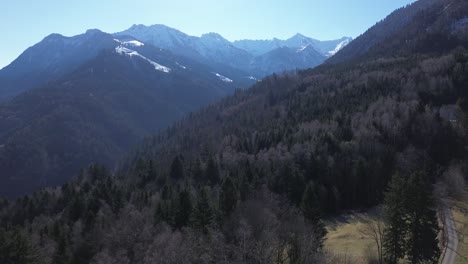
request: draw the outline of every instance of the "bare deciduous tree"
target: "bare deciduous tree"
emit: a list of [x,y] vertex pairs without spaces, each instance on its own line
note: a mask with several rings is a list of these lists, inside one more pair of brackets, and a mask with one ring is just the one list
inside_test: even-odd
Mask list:
[[359,221],[363,224],[358,230],[362,235],[372,239],[376,244],[379,263],[382,264],[383,262],[383,253],[382,248],[383,242],[384,222],[381,216],[380,210],[374,215],[363,216],[359,217]]

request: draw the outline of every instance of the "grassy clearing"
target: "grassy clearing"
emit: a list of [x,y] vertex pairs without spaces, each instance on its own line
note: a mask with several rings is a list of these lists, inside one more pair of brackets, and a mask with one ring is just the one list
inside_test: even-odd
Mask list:
[[455,264],[464,264],[468,263],[468,190],[465,194],[455,201],[452,210],[457,230],[459,242],[457,251],[459,254],[455,260]]
[[340,263],[367,263],[367,260],[372,257],[377,257],[377,248],[374,241],[370,238],[360,233],[364,226],[361,220],[364,217],[369,216],[371,212],[365,213],[353,213],[327,220],[326,223],[328,232],[325,244],[325,248],[329,253],[333,257],[340,260]]

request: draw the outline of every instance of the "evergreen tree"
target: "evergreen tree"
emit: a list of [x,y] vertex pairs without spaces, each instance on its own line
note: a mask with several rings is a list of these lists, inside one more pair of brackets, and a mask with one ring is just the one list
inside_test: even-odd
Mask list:
[[182,190],[179,194],[177,199],[178,205],[175,214],[174,225],[175,223],[175,228],[179,229],[189,224],[191,213],[192,215],[192,203],[190,195],[190,192],[187,190]]
[[192,170],[193,178],[196,181],[194,182],[200,183],[203,179],[204,174],[203,171],[202,165],[199,159],[197,158],[194,163],[193,166]]
[[251,188],[251,187],[248,180],[247,176],[244,175],[242,178],[240,189],[240,197],[241,201],[245,201],[246,200]]
[[57,249],[56,247],[55,253],[53,257],[53,263],[56,264],[65,264],[69,262],[70,258],[70,254],[68,241],[67,236],[64,231],[62,226],[58,222],[54,224],[54,226],[53,235],[57,244]]
[[202,188],[198,193],[197,202],[194,209],[193,216],[193,224],[195,228],[203,232],[207,232],[208,227],[213,223],[214,213],[210,203],[208,192],[206,188]]
[[440,250],[438,247],[438,241],[437,236],[439,231],[436,213],[434,209],[435,206],[431,191],[431,187],[424,179],[422,173],[415,173],[410,178],[407,185],[408,185],[407,199],[408,203],[407,209],[408,215],[408,225],[407,250],[407,255],[412,264],[423,263],[437,263],[440,255]]
[[155,211],[155,222],[156,224],[162,222],[164,222],[174,227],[175,225],[175,216],[178,209],[178,197],[173,197],[172,195],[161,199],[158,204]]
[[208,161],[205,174],[206,174],[206,178],[210,185],[213,186],[219,183],[220,179],[219,171],[218,166],[213,158],[210,158]]
[[170,183],[166,183],[163,187],[161,193],[161,199],[165,200],[169,200],[171,199],[173,194],[172,185]]
[[148,179],[149,181],[153,181],[157,179],[157,173],[156,168],[154,164],[154,162],[153,160],[149,160],[148,169]]
[[43,263],[40,258],[36,251],[25,236],[20,230],[16,229],[11,230],[7,231],[0,228],[0,263],[5,264],[38,264]]
[[411,175],[408,180],[403,179],[400,175],[395,175],[390,183],[389,191],[385,194],[384,209],[384,215],[386,222],[386,227],[384,231],[384,255],[386,262],[392,264],[397,262],[406,256],[412,264],[423,263],[437,263],[440,255],[440,251],[437,238],[438,232],[438,225],[434,202],[431,191],[431,186],[424,180],[424,174],[418,172]]
[[81,197],[77,197],[73,199],[69,208],[69,218],[71,222],[74,222],[81,218],[85,210],[85,205],[83,200]]
[[227,177],[223,182],[221,189],[219,200],[219,205],[220,209],[224,216],[228,216],[229,214],[233,212],[237,205],[238,198],[237,189],[231,177]]
[[172,179],[179,180],[184,178],[184,169],[182,160],[180,156],[178,154],[174,159],[171,165],[170,170],[170,176]]
[[166,220],[165,217],[165,215],[163,209],[162,202],[159,202],[156,207],[154,218],[154,223],[157,224],[158,224]]
[[325,237],[327,233],[325,226],[321,219],[321,213],[320,206],[315,190],[313,183],[309,183],[305,189],[302,201],[301,208],[305,219],[309,223],[314,227],[314,232],[318,239],[319,243],[322,248]]
[[398,173],[392,177],[388,190],[385,194],[384,201],[384,217],[386,222],[386,226],[384,232],[384,243],[383,241],[384,258],[387,264],[397,264],[399,259],[403,258],[405,255],[405,240],[407,227],[406,220],[405,204],[406,190],[406,181]]
[[71,262],[71,264],[75,264],[90,263],[91,260],[95,253],[95,249],[90,241],[86,240],[79,244],[74,253]]
[[306,183],[305,183],[303,175],[296,169],[292,167],[288,166],[287,166],[285,170],[283,172],[283,178],[284,176],[287,183],[287,194],[290,201],[294,203],[296,206],[300,206],[302,199]]

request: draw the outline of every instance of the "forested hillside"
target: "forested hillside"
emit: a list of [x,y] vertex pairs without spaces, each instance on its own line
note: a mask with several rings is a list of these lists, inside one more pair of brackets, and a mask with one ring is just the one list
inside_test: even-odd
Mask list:
[[468,7],[468,3],[463,0],[425,0],[421,1],[417,1],[405,8],[400,8],[372,27],[350,44],[348,48],[340,51],[326,62],[329,64],[334,64],[352,61],[381,57],[408,56],[422,53],[441,54],[447,52],[459,46],[467,47],[467,16],[466,11]]
[[[458,27],[451,34],[453,41],[440,40],[440,49],[433,49],[433,42],[427,42],[428,47],[417,52],[404,53],[413,44],[397,44],[391,50],[354,61],[288,74],[269,76],[246,91],[238,91],[232,96],[192,114],[163,132],[146,139],[132,152],[115,173],[97,165],[87,168],[74,180],[60,188],[46,189],[13,202],[0,201],[0,263],[15,259],[19,263],[291,263],[334,263],[322,249],[325,232],[321,217],[352,209],[364,209],[381,203],[385,203],[387,224],[384,256],[387,263],[396,263],[405,257],[415,263],[438,263],[436,215],[433,207],[432,186],[453,164],[466,162],[468,115],[468,52],[466,48],[466,27]],[[423,0],[416,2],[436,8],[442,3],[461,4],[460,0],[442,1]],[[416,25],[421,13],[417,8],[411,22]],[[460,22],[460,16],[454,16],[448,23]],[[402,221],[402,228],[393,228],[398,220]]]
[[[225,82],[212,73],[213,69],[207,66],[148,45],[137,50],[151,59],[170,67],[171,71],[167,73],[155,69],[153,65],[139,57],[119,54],[113,50],[104,50],[97,57],[81,66],[75,71],[54,82],[19,95],[9,102],[0,105],[0,194],[11,198],[30,193],[42,187],[55,186],[65,183],[83,167],[95,162],[113,167],[118,160],[122,159],[127,151],[145,137],[166,127],[186,114],[234,92],[236,88],[248,86],[239,82]],[[187,68],[180,68],[176,62]]]

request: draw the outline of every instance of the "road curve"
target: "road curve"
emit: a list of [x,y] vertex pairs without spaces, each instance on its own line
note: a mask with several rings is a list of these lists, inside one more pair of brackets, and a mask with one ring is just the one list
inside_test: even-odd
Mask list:
[[448,207],[444,209],[445,227],[445,232],[447,240],[446,243],[445,247],[443,251],[443,255],[442,264],[453,264],[457,255],[458,242],[458,238],[455,223],[452,212]]

